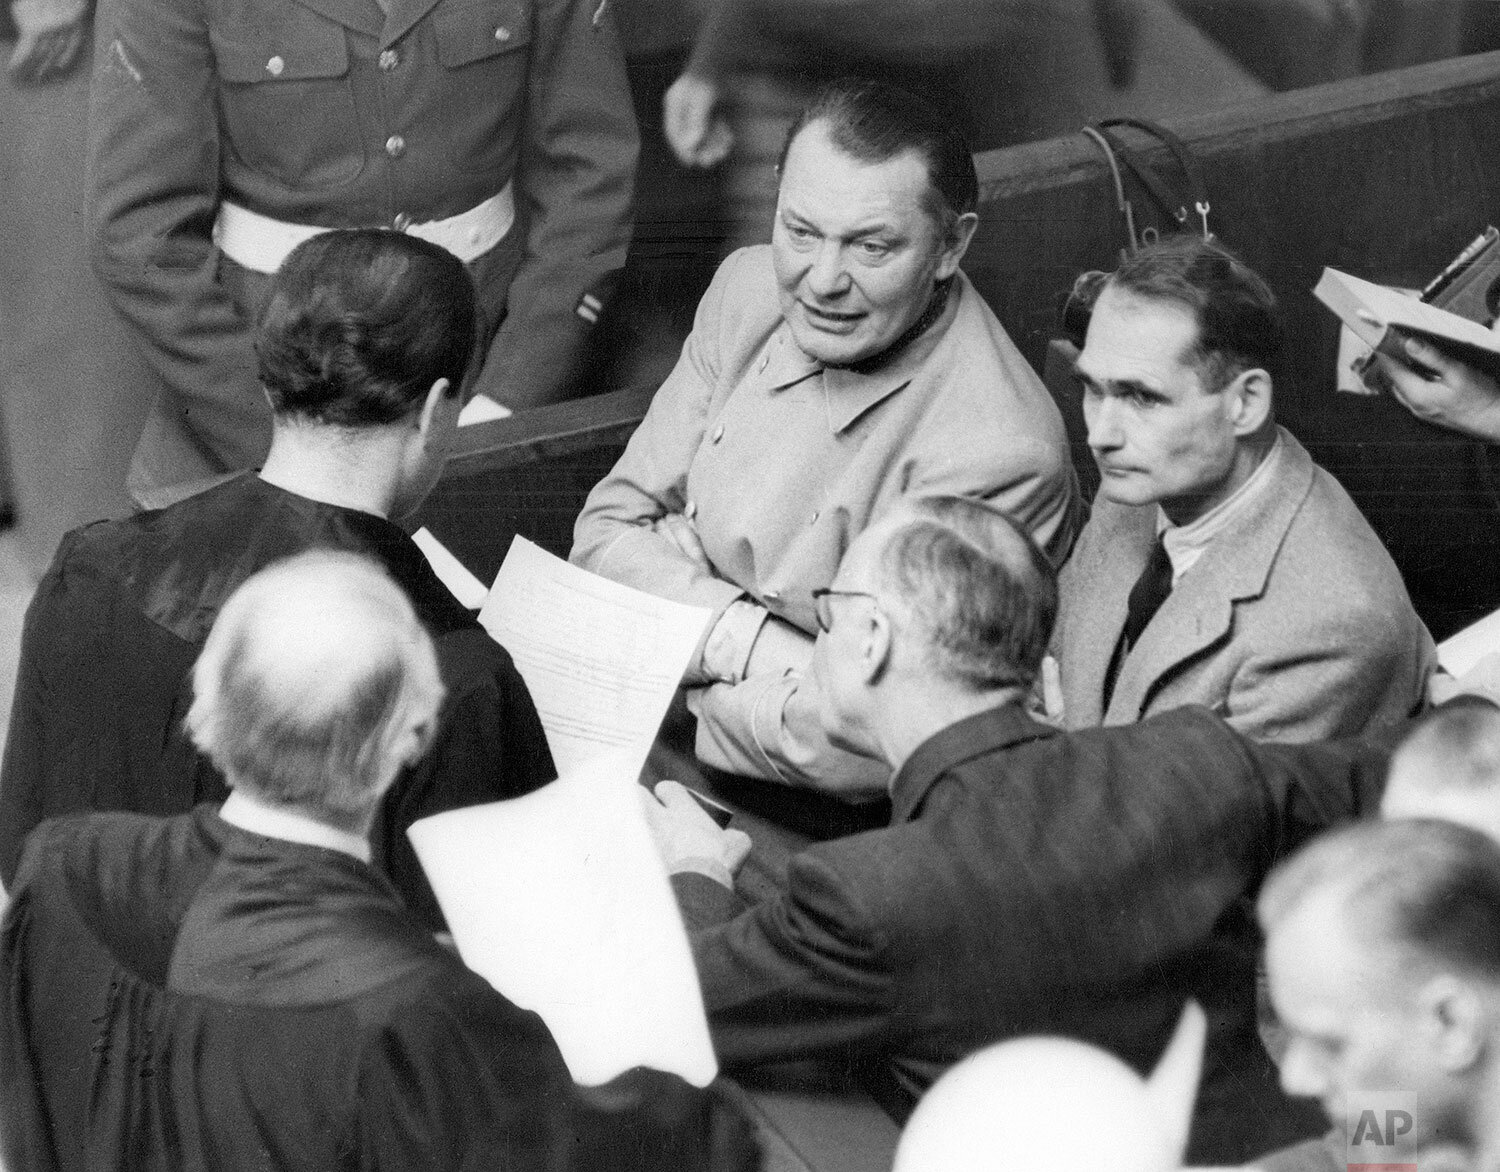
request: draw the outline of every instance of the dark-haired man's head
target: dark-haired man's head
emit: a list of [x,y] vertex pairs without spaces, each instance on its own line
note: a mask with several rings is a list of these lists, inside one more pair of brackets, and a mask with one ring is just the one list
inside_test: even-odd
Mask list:
[[[1275,871],[1260,896],[1259,913],[1267,938],[1267,965],[1271,996],[1290,1041],[1281,1065],[1282,1083],[1291,1094],[1317,1097],[1353,1146],[1367,1138],[1369,1119],[1378,1120],[1386,1146],[1363,1146],[1389,1162],[1404,1162],[1419,1150],[1439,1145],[1488,1152],[1490,1159],[1475,1166],[1493,1166],[1500,1108],[1500,846],[1468,827],[1433,819],[1362,823],[1318,839]],[[1388,1112],[1400,1113],[1401,1128],[1387,1127]]]
[[1099,282],[1076,374],[1083,390],[1090,445],[1101,471],[1101,494],[1121,504],[1160,504],[1174,524],[1188,523],[1229,497],[1250,476],[1274,438],[1271,373],[1282,335],[1274,295],[1264,281],[1223,246],[1187,235],[1164,240],[1141,251]]
[[836,743],[899,764],[900,748],[885,742],[897,723],[928,709],[940,728],[968,714],[1024,696],[1037,676],[1057,611],[1055,571],[1026,531],[1003,512],[983,502],[955,496],[937,496],[907,501],[862,533],[849,548],[831,586],[817,599],[821,634],[812,663],[823,728]]
[[1466,825],[1500,843],[1500,709],[1479,701],[1451,703],[1431,712],[1405,737],[1392,758],[1381,810],[1385,818],[1438,818]]
[[846,79],[824,88],[796,120],[786,139],[779,168],[780,183],[772,243],[782,311],[800,348],[812,359],[837,367],[872,360],[921,327],[925,312],[934,317],[941,313],[940,292],[955,273],[975,229],[978,186],[971,152],[959,132],[919,97],[875,82]]
[[[351,453],[350,469],[374,461],[386,472],[394,498],[383,511],[401,513],[418,504],[439,475],[456,422],[479,330],[474,285],[462,263],[446,250],[416,237],[386,230],[368,229],[323,233],[295,248],[277,274],[260,319],[256,344],[259,376],[274,411],[273,446],[266,477],[280,483],[289,447],[321,449],[327,460],[341,450]],[[362,450],[374,444],[383,455]]]

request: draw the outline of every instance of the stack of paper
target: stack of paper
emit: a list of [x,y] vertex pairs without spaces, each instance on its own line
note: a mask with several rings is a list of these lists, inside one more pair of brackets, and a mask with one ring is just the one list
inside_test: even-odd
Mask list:
[[711,612],[652,597],[572,566],[517,537],[487,597],[481,584],[429,533],[417,541],[440,577],[466,606],[481,605],[479,621],[510,652],[534,699],[561,778],[529,797],[441,814],[413,824],[409,833],[465,963],[518,1005],[535,1010],[548,1025],[576,1081],[595,1086],[639,1064],[675,1073],[702,1086],[717,1073],[701,997],[684,928],[642,810],[638,774]]

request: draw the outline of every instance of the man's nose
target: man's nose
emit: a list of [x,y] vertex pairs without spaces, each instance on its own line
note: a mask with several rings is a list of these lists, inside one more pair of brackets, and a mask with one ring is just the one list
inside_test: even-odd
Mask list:
[[1087,430],[1087,441],[1090,448],[1096,452],[1117,450],[1122,444],[1123,438],[1116,410],[1111,399],[1102,397],[1098,399],[1085,399],[1084,413]]
[[833,240],[824,240],[820,244],[807,274],[807,283],[811,291],[818,297],[835,297],[847,292],[850,285],[850,278],[844,263],[844,255],[840,242]]

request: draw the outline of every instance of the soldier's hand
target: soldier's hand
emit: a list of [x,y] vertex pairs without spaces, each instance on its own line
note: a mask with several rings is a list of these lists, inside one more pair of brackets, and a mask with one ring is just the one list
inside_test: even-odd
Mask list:
[[32,1],[13,4],[13,15],[18,32],[18,38],[7,67],[11,79],[18,85],[33,85],[59,80],[66,76],[80,59],[88,23],[87,9],[69,0],[60,3],[37,3]]
[[706,168],[723,161],[733,147],[733,134],[721,111],[719,86],[711,79],[685,72],[668,88],[663,101],[663,132],[676,157],[686,166]]

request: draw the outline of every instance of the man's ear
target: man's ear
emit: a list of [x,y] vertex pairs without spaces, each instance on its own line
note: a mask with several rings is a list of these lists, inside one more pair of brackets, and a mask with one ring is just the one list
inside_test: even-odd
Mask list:
[[893,628],[884,610],[877,606],[872,608],[871,615],[861,641],[860,648],[863,681],[868,684],[877,682],[889,665],[893,647]]
[[1421,988],[1418,995],[1424,1029],[1443,1068],[1451,1074],[1470,1069],[1482,1056],[1489,1030],[1487,1008],[1478,994],[1468,983],[1453,975],[1445,973],[1434,977]]
[[955,273],[971,242],[979,222],[977,214],[969,211],[958,217],[951,232],[944,241],[935,278],[937,280],[945,280]]
[[451,381],[445,377],[436,380],[424,400],[417,422],[418,429],[425,440],[433,434],[435,425],[442,417],[444,412],[456,412],[461,406],[458,402],[458,396],[450,394]]
[[1261,368],[1252,368],[1238,374],[1224,392],[1233,396],[1231,407],[1234,430],[1237,437],[1245,437],[1257,434],[1265,427],[1272,416],[1272,381],[1268,372]]

